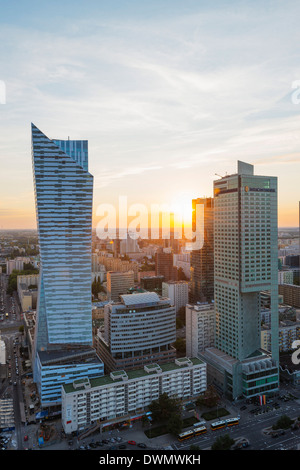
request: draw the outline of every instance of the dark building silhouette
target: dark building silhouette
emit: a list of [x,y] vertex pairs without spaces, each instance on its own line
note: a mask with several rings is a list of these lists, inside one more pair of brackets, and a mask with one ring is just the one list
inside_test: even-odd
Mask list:
[[198,198],[192,200],[193,215],[192,217],[193,231],[196,231],[196,205],[201,203],[204,207],[204,239],[203,248],[192,250],[191,255],[191,279],[190,302],[211,302],[214,298],[214,198]]
[[155,272],[156,276],[164,276],[164,280],[167,282],[171,280],[172,281],[176,281],[178,277],[177,268],[176,266],[173,266],[173,253],[171,253],[157,252],[155,256]]

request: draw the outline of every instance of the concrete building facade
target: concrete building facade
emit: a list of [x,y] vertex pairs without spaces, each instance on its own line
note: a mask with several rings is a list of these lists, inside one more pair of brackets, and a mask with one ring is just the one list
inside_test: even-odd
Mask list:
[[108,271],[107,274],[107,296],[109,301],[118,302],[120,301],[120,296],[127,293],[130,288],[134,287],[135,283],[134,278],[134,271],[122,272],[116,272]]
[[122,421],[137,413],[144,413],[151,402],[158,399],[161,394],[166,393],[171,397],[175,397],[185,400],[189,400],[198,396],[206,390],[206,364],[196,358],[181,358],[169,363],[160,365],[153,363],[134,371],[115,371],[103,377],[96,379],[81,379],[62,387],[62,424],[66,434],[84,429],[95,423],[104,426],[108,420]]
[[215,319],[214,304],[204,303],[195,305],[191,304],[186,304],[186,353],[188,357],[196,357],[207,348],[214,347],[214,333]]
[[167,282],[162,282],[162,296],[170,299],[171,305],[174,305],[176,313],[178,313],[179,309],[186,306],[188,302],[189,296],[189,283],[185,281],[171,281]]
[[104,332],[99,331],[95,339],[95,345],[99,356],[104,362],[106,372],[123,369],[128,370],[138,368],[153,362],[161,363],[173,361],[176,356],[176,351],[172,346],[176,339],[176,316],[175,309],[170,303],[169,299],[161,298],[154,292],[122,295],[120,303],[109,303],[104,308]]
[[[253,361],[253,374],[260,378],[259,361],[266,377],[256,381],[262,385],[251,386],[251,393],[273,392],[278,389],[279,378],[278,317],[278,270],[277,235],[277,178],[273,177],[254,175],[254,166],[243,162],[238,162],[238,170],[236,174],[225,176],[214,182],[214,289],[215,315],[215,350],[209,352],[207,359],[216,370],[223,370],[223,392],[233,399],[242,396],[250,396],[247,382],[252,373],[251,361]],[[260,292],[266,290],[270,291],[272,342],[272,357],[261,350],[260,323]],[[277,382],[274,377],[276,366],[277,368]],[[268,373],[271,377],[269,382]]]

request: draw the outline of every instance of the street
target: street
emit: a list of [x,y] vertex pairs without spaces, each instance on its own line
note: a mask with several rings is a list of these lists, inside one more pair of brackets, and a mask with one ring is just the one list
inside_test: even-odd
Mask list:
[[1,299],[1,307],[4,313],[4,318],[0,324],[1,339],[6,343],[6,354],[8,366],[8,376],[1,385],[0,392],[0,398],[4,397],[13,399],[13,403],[15,424],[15,428],[17,444],[17,449],[23,449],[22,426],[21,405],[23,401],[21,381],[22,367],[19,352],[19,328],[22,324],[20,307],[16,293],[12,296],[6,294],[7,283],[7,279],[5,275],[1,275],[1,285],[0,289]]
[[[299,404],[299,394],[293,390],[293,394],[298,398],[287,402],[282,402],[279,409],[275,409],[258,415],[250,414],[248,411],[256,406],[252,405],[247,406],[247,410],[241,411],[240,408],[241,404],[232,406],[231,403],[231,414],[234,415],[234,408],[236,416],[240,414],[240,424],[230,428],[225,428],[215,431],[211,431],[207,422],[207,434],[195,437],[183,442],[177,442],[172,444],[173,449],[189,449],[191,445],[198,446],[201,450],[210,448],[218,437],[227,433],[234,439],[243,437],[250,441],[250,445],[249,450],[291,449],[296,447],[300,442],[300,430],[295,431],[287,430],[284,435],[280,436],[275,439],[263,433],[263,430],[272,426],[284,413],[292,418],[298,418],[300,409]],[[225,402],[224,405],[228,410],[230,406],[228,402]]]

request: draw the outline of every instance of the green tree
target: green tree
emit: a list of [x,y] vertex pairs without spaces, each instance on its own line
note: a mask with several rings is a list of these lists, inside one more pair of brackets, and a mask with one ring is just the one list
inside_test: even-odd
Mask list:
[[209,408],[212,408],[218,405],[220,398],[218,394],[213,386],[209,386],[203,395],[199,396],[196,402],[197,407],[198,406],[205,406]]
[[35,269],[32,263],[28,262],[30,263],[24,263],[23,266],[23,270],[26,271],[31,271]]
[[160,421],[167,422],[170,417],[173,413],[180,413],[181,405],[181,401],[178,399],[169,397],[166,393],[160,395],[159,400],[155,400],[149,405],[149,409],[152,413],[152,418],[154,422]]
[[178,338],[174,343],[173,345],[177,351],[181,353],[185,353],[186,351],[186,340],[183,338]]
[[[32,274],[38,274],[40,270],[33,268],[33,267],[29,262],[26,266],[27,267],[23,271],[13,270],[8,279],[7,294],[12,295],[15,290],[16,292],[17,288],[17,277],[18,275],[27,274],[25,275]],[[24,268],[25,266],[25,264],[24,263]]]
[[230,434],[225,434],[225,435],[218,437],[214,443],[211,448],[211,450],[230,450],[231,446],[233,445],[235,441],[228,435]]
[[274,430],[279,429],[286,429],[290,428],[293,423],[293,420],[286,415],[282,415],[272,427]]
[[184,281],[188,280],[184,272],[182,267],[179,267],[177,273],[178,271],[178,280],[184,280]]
[[186,309],[183,305],[183,307],[180,307],[177,313],[177,319],[179,319],[182,323],[184,326],[186,323]]
[[148,422],[150,422],[148,417],[147,415],[143,415],[142,418],[142,425],[143,427],[148,424],[150,423]]
[[167,429],[168,433],[169,433],[176,436],[181,433],[182,429],[183,423],[181,416],[178,412],[172,412],[170,416],[167,425]]
[[104,292],[104,289],[101,283],[99,275],[96,279],[96,276],[92,284],[92,294],[96,297],[97,297],[99,292]]

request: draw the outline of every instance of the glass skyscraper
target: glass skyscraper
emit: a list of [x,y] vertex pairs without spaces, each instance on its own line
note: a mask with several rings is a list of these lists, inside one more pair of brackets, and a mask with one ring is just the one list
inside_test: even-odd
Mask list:
[[193,231],[196,232],[196,209],[197,205],[203,205],[203,245],[201,249],[193,249],[190,256],[191,272],[191,279],[190,302],[211,302],[214,298],[214,198],[199,198],[192,200],[192,206],[193,210],[192,215]]
[[[37,222],[40,248],[40,278],[34,351],[36,359],[34,373],[36,381],[40,384],[42,364],[56,360],[61,364],[64,351],[68,351],[68,357],[72,346],[81,356],[84,348],[90,348],[92,344],[91,267],[92,206],[93,190],[93,177],[88,171],[88,141],[51,140],[32,124],[32,158]],[[100,370],[96,360],[95,368]]]

